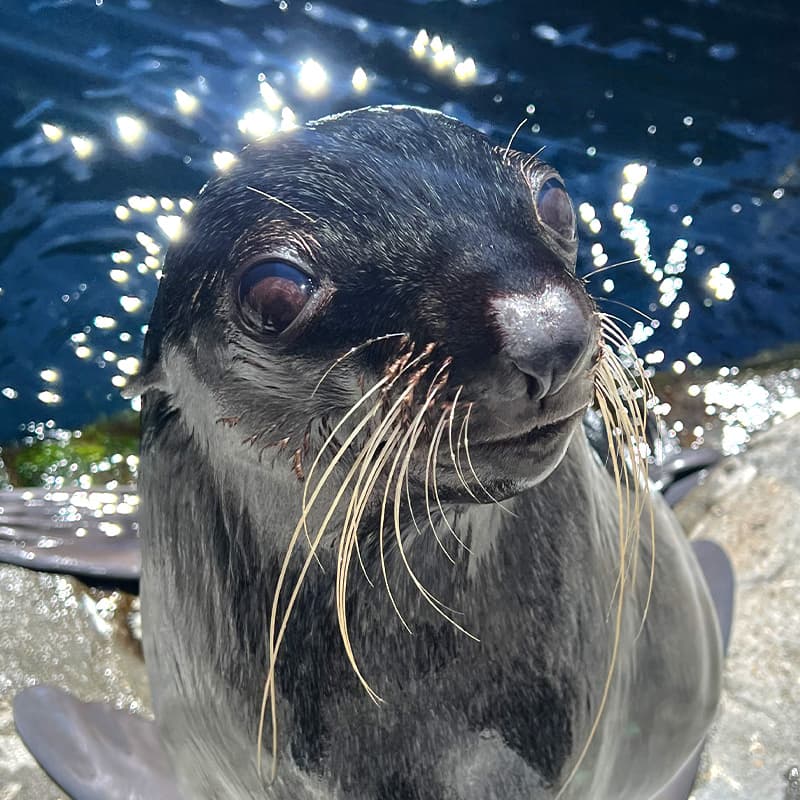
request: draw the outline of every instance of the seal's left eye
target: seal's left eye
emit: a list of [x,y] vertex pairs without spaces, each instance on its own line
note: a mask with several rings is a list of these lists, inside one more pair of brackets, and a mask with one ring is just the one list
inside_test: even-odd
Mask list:
[[557,178],[550,178],[541,185],[535,199],[536,211],[540,221],[564,239],[571,240],[575,238],[575,216],[571,201],[563,184]]
[[289,263],[275,260],[268,260],[254,265],[244,273],[240,281],[238,293],[241,308],[250,321],[261,329],[268,332],[281,333],[295,320],[311,296],[313,288],[310,278],[304,273]]

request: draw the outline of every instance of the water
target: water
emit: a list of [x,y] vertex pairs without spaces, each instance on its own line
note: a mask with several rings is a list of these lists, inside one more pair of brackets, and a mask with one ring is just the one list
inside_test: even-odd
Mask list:
[[[310,2],[144,0],[4,0],[0,9],[0,50],[4,71],[0,96],[0,441],[16,436],[31,421],[72,428],[126,407],[118,392],[136,365],[165,247],[196,190],[242,145],[271,128],[370,103],[412,103],[443,109],[504,142],[525,118],[514,146],[542,154],[563,173],[581,214],[581,274],[621,261],[637,261],[592,276],[590,285],[604,309],[627,319],[650,367],[680,373],[701,365],[734,365],[757,352],[796,341],[800,309],[800,107],[798,103],[800,16],[795,0],[748,3],[743,0],[631,1],[592,5],[571,0],[548,3],[441,0],[437,2]],[[618,303],[636,306],[655,324]]]

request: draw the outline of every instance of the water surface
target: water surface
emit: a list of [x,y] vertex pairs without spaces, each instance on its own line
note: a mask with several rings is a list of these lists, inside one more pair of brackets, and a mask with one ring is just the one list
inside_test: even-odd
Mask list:
[[126,407],[118,392],[135,368],[166,245],[199,186],[247,142],[278,128],[344,109],[378,103],[412,103],[445,110],[504,142],[524,119],[514,146],[542,153],[565,177],[581,214],[581,274],[632,258],[635,262],[593,275],[589,285],[604,309],[626,319],[650,367],[680,373],[699,365],[734,365],[760,351],[796,341],[800,309],[800,177],[800,111],[796,88],[800,81],[800,11],[792,0],[753,3],[722,0],[603,3],[459,2],[269,2],[258,0],[5,0],[0,9],[0,51],[5,75],[0,92],[0,441],[17,436],[32,422],[72,428]]

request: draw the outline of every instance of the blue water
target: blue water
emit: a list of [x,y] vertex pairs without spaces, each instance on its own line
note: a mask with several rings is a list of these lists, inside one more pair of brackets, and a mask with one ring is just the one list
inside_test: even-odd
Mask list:
[[[74,428],[126,406],[117,391],[141,345],[170,219],[181,212],[169,202],[191,197],[216,169],[213,153],[238,151],[251,137],[237,125],[248,111],[261,110],[250,122],[271,118],[260,87],[265,81],[281,96],[275,119],[288,106],[300,122],[339,110],[375,103],[411,103],[444,109],[503,143],[526,117],[514,146],[537,151],[560,170],[583,213],[580,272],[635,258],[636,262],[598,273],[589,282],[604,309],[635,323],[640,352],[656,370],[738,362],[759,351],[800,340],[800,176],[800,8],[795,1],[724,0],[616,2],[389,1],[313,2],[146,0],[3,0],[0,10],[0,370],[0,440],[16,436],[30,420]],[[302,85],[301,63],[310,58],[320,64],[328,81],[313,95]],[[417,37],[421,29],[442,39],[440,70],[430,45]],[[367,90],[357,91],[351,80],[358,66],[366,72]],[[657,321],[655,325],[617,302],[634,306]]]

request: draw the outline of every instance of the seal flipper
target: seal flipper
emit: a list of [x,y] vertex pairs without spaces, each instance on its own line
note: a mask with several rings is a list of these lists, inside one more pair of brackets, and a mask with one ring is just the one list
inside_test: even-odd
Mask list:
[[48,775],[74,800],[179,800],[181,794],[168,762],[154,722],[115,709],[107,704],[81,702],[61,689],[43,685],[24,690],[16,696],[13,703],[15,724],[21,738]]
[[[691,543],[709,589],[716,613],[722,638],[723,650],[727,654],[732,625],[735,588],[735,578],[731,562],[723,549],[715,543],[708,540],[698,540]],[[698,770],[705,741],[701,741],[684,764],[666,786],[661,789],[651,800],[687,800],[691,794]]]
[[732,565],[724,549],[713,541],[699,539],[691,542],[693,550],[701,568],[709,590],[715,609],[721,632],[723,644],[723,650],[727,655],[731,632],[733,616],[735,591],[735,577]]
[[135,592],[140,573],[141,558],[136,509],[138,498],[134,487],[121,487],[115,490],[79,490],[17,489],[0,492],[0,561],[42,571],[72,574],[90,582],[109,584]]

